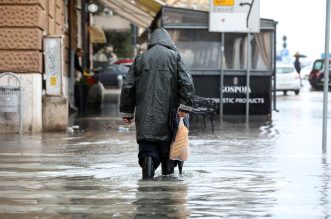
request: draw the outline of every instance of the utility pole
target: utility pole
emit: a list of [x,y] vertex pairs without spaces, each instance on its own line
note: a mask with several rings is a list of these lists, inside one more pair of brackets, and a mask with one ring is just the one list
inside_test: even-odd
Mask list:
[[330,2],[331,0],[326,0],[326,18],[325,39],[325,50],[324,71],[324,85],[323,106],[323,128],[322,143],[322,147],[323,153],[326,153],[327,149],[327,127],[328,101],[328,92],[329,72],[329,53],[330,23]]

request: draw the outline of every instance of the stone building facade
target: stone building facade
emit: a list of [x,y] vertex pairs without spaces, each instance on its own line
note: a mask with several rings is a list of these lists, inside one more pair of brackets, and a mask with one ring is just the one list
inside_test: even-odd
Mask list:
[[[43,130],[53,130],[66,128],[68,119],[67,83],[67,79],[69,75],[69,51],[75,49],[77,42],[77,21],[76,17],[77,13],[77,0],[0,0],[0,73],[7,72],[11,72],[18,75],[22,83],[23,93],[22,91],[23,127],[23,132],[39,132]],[[63,60],[61,61],[63,66],[62,81],[64,83],[62,95],[54,97],[48,97],[43,94],[43,82],[45,69],[43,56],[44,54],[43,41],[46,36],[61,36],[63,39]],[[16,132],[18,125],[18,115],[14,113],[6,113],[0,112],[0,132]],[[5,83],[5,81],[0,81],[0,85]]]

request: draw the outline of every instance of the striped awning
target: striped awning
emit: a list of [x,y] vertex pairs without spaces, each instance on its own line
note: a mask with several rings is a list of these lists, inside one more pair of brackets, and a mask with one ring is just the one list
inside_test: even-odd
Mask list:
[[104,31],[100,28],[96,26],[89,26],[89,30],[90,40],[91,43],[107,43],[107,42]]
[[135,0],[136,5],[147,12],[148,13],[154,18],[157,14],[161,8],[164,4],[162,1],[158,0]]
[[106,7],[108,7],[113,11],[122,17],[126,19],[140,27],[145,28],[149,27],[151,23],[158,12],[163,5],[162,1],[158,0],[102,0],[102,1]]

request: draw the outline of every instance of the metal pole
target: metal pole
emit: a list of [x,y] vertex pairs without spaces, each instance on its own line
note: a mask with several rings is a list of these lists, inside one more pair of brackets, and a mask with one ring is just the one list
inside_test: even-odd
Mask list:
[[75,76],[76,72],[74,64],[74,60],[75,52],[73,49],[70,52],[70,69],[69,86],[69,107],[74,110],[76,111],[78,110],[75,104],[75,95],[74,97],[75,91]]
[[82,57],[82,68],[85,69],[87,68],[87,63],[88,45],[88,35],[87,30],[88,32],[87,25],[87,15],[88,17],[87,10],[87,0],[81,0],[81,20],[82,44],[82,48],[84,52],[83,56]]
[[224,79],[224,67],[223,63],[224,49],[224,34],[222,31],[221,36],[221,64],[220,81],[220,122],[222,125],[223,115],[223,95]]
[[326,153],[327,149],[327,124],[328,104],[328,92],[329,72],[329,50],[330,20],[330,0],[326,0],[326,19],[325,40],[325,52],[324,73],[324,85],[323,106],[323,128],[322,143],[322,147],[323,153]]
[[20,92],[20,96],[19,100],[20,98],[20,102],[19,117],[20,117],[19,124],[19,134],[22,135],[22,126],[23,128],[22,119],[22,87],[21,82],[19,79]]
[[250,49],[251,51],[250,37],[251,37],[250,33],[247,33],[247,68],[246,85],[246,125],[248,125],[249,121],[249,96],[250,78],[250,70],[251,54]]
[[276,42],[277,36],[276,27],[277,23],[274,23],[275,30],[273,36],[273,51],[272,70],[272,74],[274,79],[272,83],[273,83],[273,91],[272,89],[273,95],[273,110],[277,112],[279,112],[279,110],[277,110],[276,101],[276,79],[277,81],[276,72]]

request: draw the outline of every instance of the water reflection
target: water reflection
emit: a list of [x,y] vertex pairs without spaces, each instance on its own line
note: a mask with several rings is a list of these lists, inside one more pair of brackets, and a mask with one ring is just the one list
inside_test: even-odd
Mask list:
[[321,181],[320,194],[320,201],[322,216],[321,218],[324,219],[329,219],[330,217],[331,212],[330,201],[330,193],[331,193],[330,189],[330,185],[329,185],[331,178],[330,172],[331,172],[330,166],[329,164],[326,156],[323,156],[322,159],[322,172],[320,176]]
[[137,212],[134,217],[135,219],[152,218],[167,218],[180,219],[189,217],[190,213],[186,206],[187,206],[187,186],[186,182],[180,180],[175,178],[167,177],[159,177],[154,180],[148,181],[139,181],[136,196],[136,200],[132,203],[137,206]]
[[[191,192],[189,198],[189,204],[192,217],[232,218],[247,218],[272,217],[272,207],[277,203],[277,199],[273,197],[277,189],[274,180],[270,175],[273,174],[267,171],[254,171],[241,168],[221,167],[225,169],[217,175],[208,173],[203,174],[199,174],[202,179],[198,180],[194,173],[192,182],[189,186]],[[203,181],[207,181],[209,183],[204,183]]]
[[[221,126],[218,117],[215,121],[215,132],[211,132],[210,121],[205,129],[203,122],[193,123],[190,139],[191,158],[184,165],[183,176],[179,178],[160,177],[160,170],[158,170],[156,179],[152,181],[138,181],[141,177],[141,171],[137,163],[137,148],[134,127],[128,132],[119,132],[117,128],[122,124],[113,105],[109,105],[108,115],[101,117],[76,117],[77,124],[89,131],[76,133],[44,133],[40,135],[2,135],[0,141],[0,218],[179,218],[264,218],[287,219],[297,218],[304,219],[331,219],[331,176],[330,153],[321,156],[319,144],[321,133],[321,121],[322,115],[320,105],[315,104],[315,99],[323,100],[318,92],[282,97],[278,105],[280,112],[274,113],[272,121],[257,121],[246,128],[244,121],[224,121]],[[330,128],[327,136],[331,136]],[[330,140],[327,148],[331,148]]]

